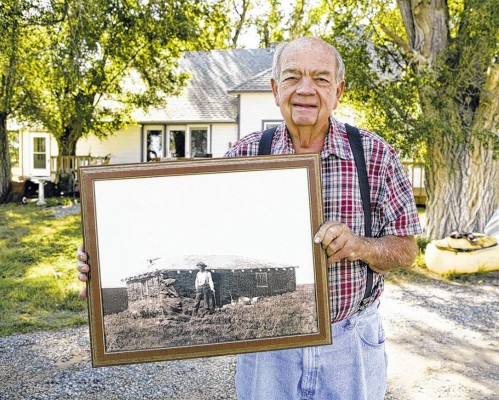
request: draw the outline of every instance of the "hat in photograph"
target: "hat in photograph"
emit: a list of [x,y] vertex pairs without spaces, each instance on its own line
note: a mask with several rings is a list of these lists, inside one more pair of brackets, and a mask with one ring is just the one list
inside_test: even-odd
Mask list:
[[199,262],[195,265],[199,268],[205,268],[208,266],[203,262]]

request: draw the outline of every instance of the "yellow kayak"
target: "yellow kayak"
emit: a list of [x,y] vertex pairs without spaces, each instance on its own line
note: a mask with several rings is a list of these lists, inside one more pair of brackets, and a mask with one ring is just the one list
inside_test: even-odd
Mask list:
[[450,236],[440,240],[434,240],[427,245],[425,253],[425,262],[428,269],[439,274],[460,273],[473,273],[487,271],[499,270],[499,247],[496,237],[478,233],[453,233]]

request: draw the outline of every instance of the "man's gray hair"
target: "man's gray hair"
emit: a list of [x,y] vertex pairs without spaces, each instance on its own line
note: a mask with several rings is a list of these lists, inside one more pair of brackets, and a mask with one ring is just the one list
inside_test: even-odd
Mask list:
[[310,37],[306,37],[298,39],[289,42],[282,42],[276,47],[273,59],[272,72],[272,79],[279,83],[281,68],[281,58],[282,54],[286,47],[297,40],[301,40],[305,41],[311,40],[315,40],[322,43],[326,46],[330,48],[334,55],[336,60],[336,82],[338,83],[345,79],[345,65],[341,56],[338,50],[332,45],[321,39]]

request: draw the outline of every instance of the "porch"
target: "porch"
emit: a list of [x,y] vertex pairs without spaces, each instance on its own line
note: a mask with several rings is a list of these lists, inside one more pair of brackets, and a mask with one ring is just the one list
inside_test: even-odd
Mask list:
[[59,191],[70,193],[74,193],[79,192],[78,181],[78,170],[80,166],[97,165],[102,165],[109,164],[111,156],[109,154],[105,156],[59,156],[51,157],[50,162],[50,181],[54,183],[58,186]]

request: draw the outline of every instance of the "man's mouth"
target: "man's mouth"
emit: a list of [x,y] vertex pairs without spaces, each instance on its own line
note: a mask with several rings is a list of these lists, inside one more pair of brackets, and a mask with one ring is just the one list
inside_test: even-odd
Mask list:
[[317,106],[312,104],[294,103],[293,106],[297,108],[300,108],[313,109],[317,108]]

